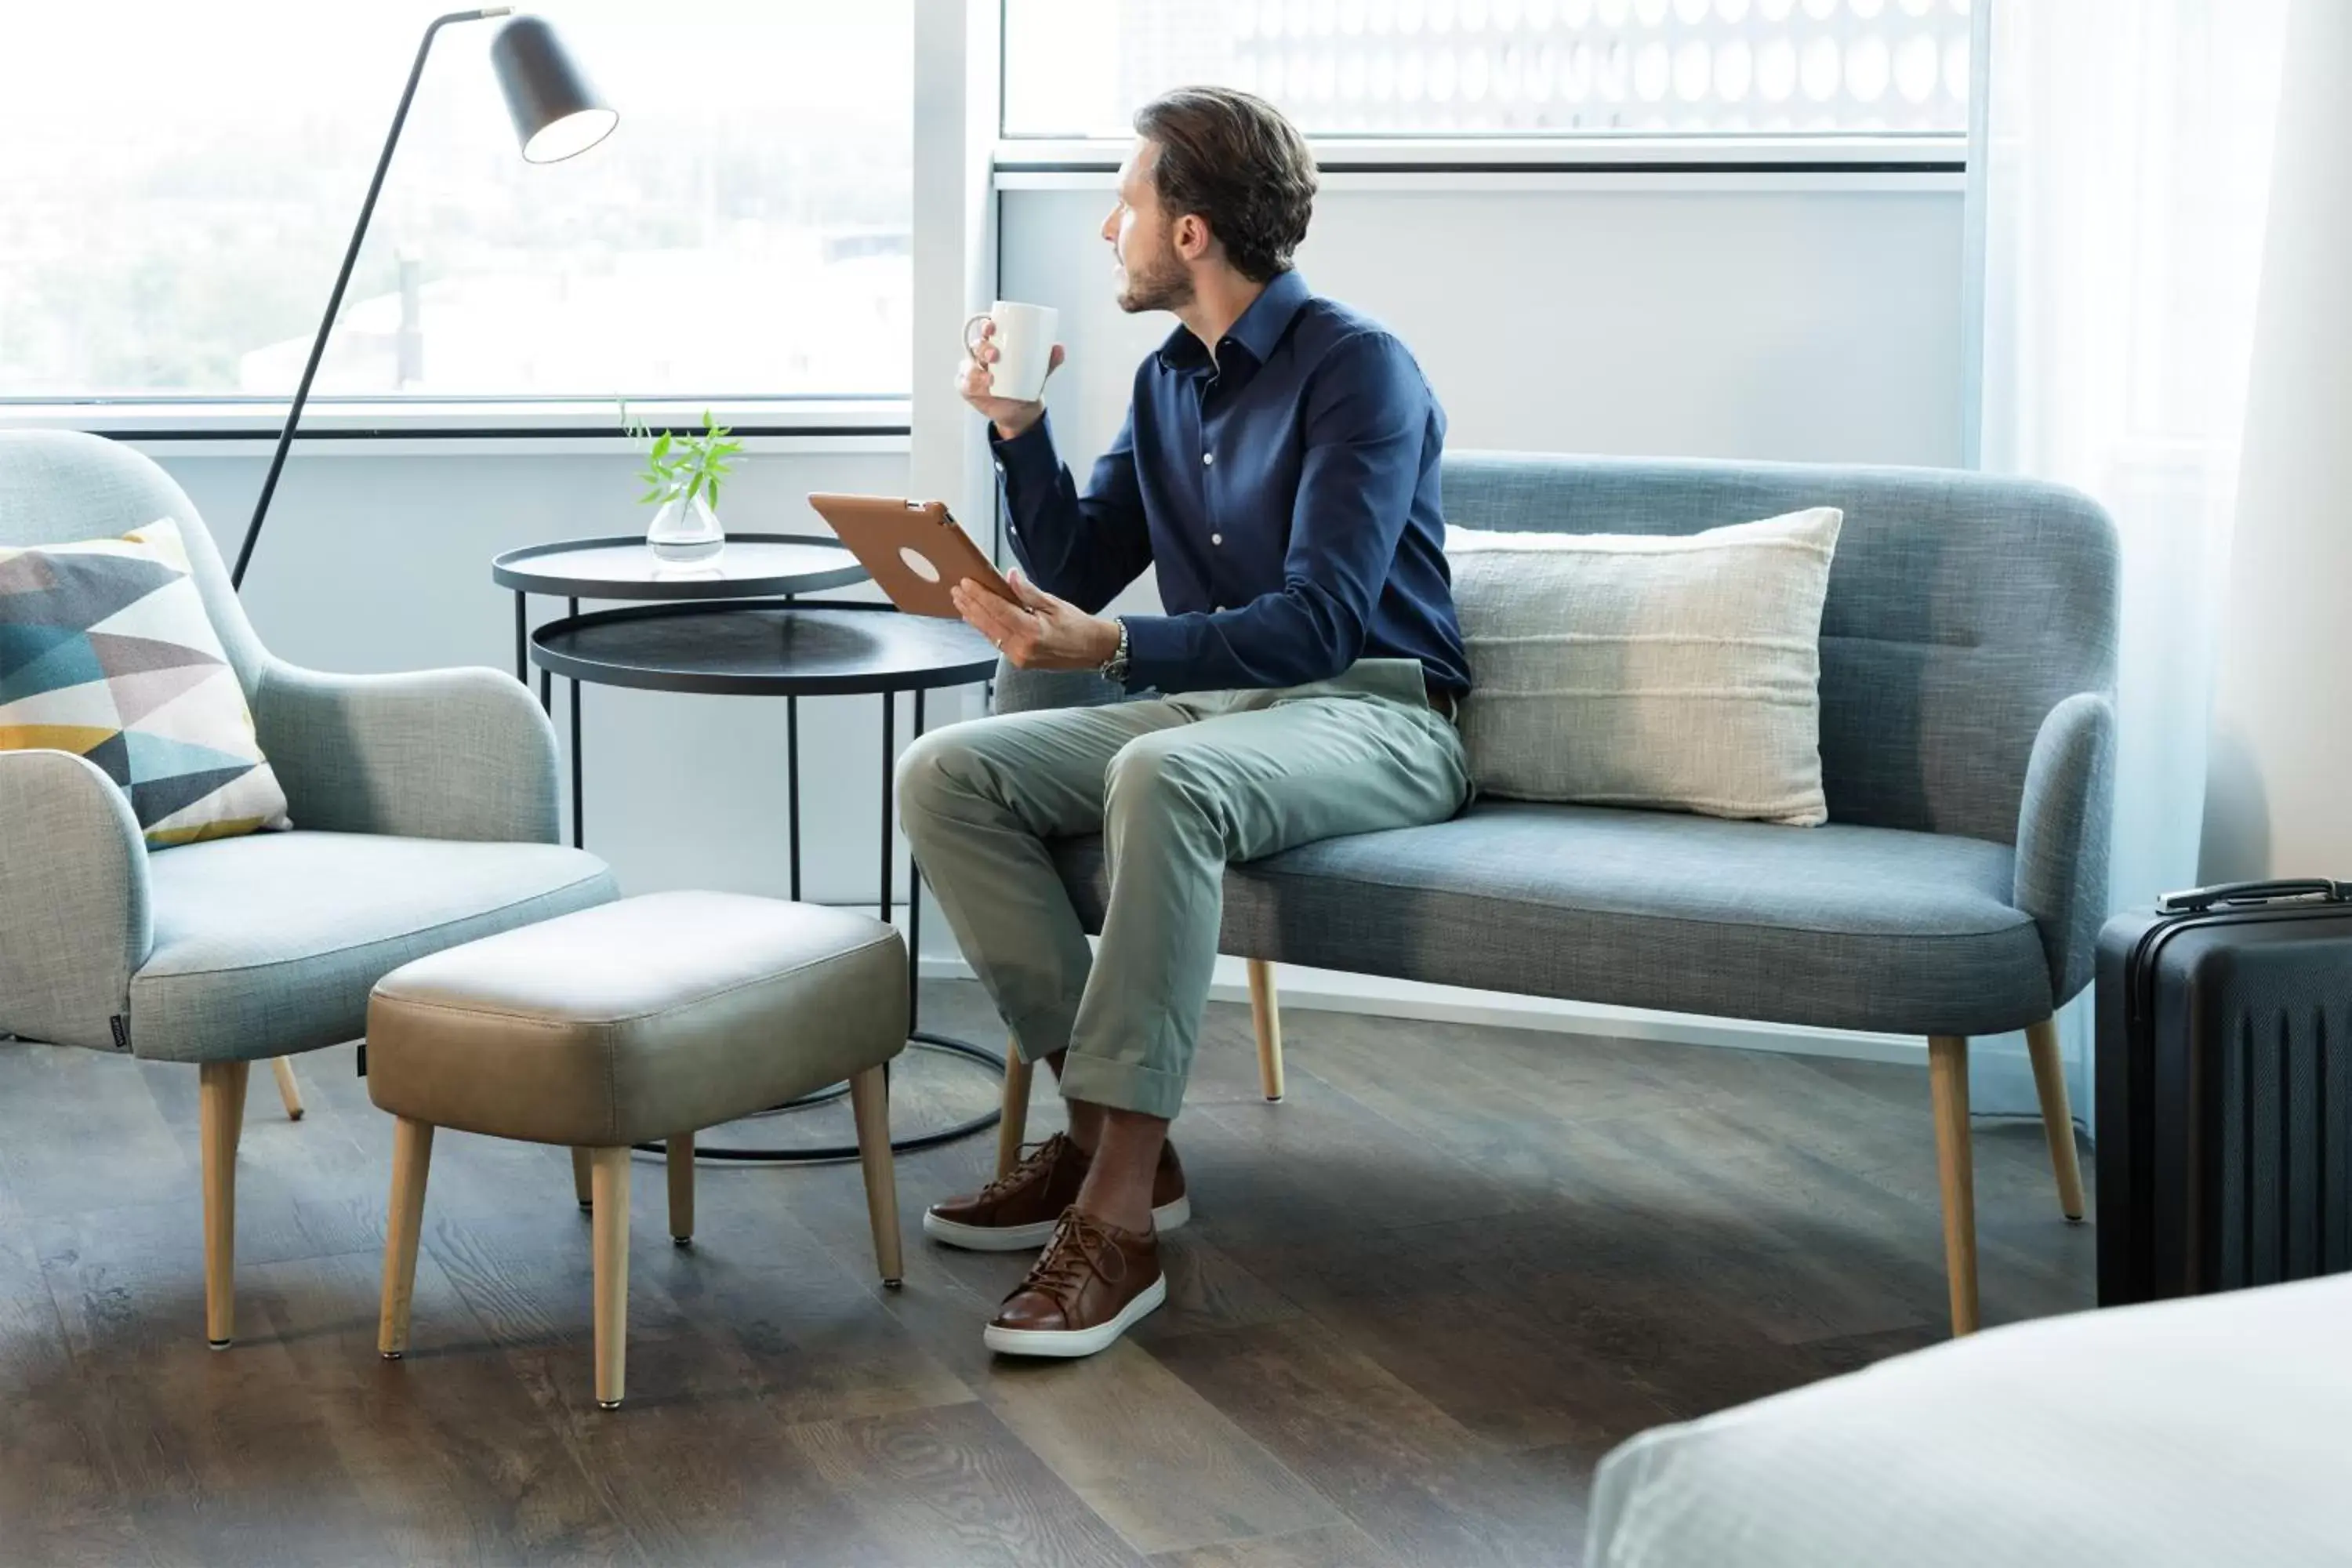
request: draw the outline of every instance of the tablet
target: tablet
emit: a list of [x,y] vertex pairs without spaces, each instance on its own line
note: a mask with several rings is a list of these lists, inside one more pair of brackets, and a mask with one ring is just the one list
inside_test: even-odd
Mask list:
[[1014,591],[940,500],[922,502],[893,497],[814,493],[807,500],[902,612],[960,620],[950,590],[966,577],[1009,602],[1019,603]]

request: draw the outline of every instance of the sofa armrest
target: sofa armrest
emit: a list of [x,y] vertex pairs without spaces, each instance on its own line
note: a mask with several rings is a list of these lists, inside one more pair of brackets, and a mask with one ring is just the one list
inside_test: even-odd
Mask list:
[[55,751],[0,752],[0,1032],[35,1040],[106,1049],[126,1048],[116,1021],[127,1018],[129,979],[146,961],[153,942],[147,853],[139,825],[122,791],[101,771],[80,756]]
[[2096,938],[2106,915],[2113,788],[2114,713],[2110,700],[2103,693],[2079,693],[2063,700],[2046,715],[2031,752],[2015,842],[2014,905],[2036,920],[2047,956],[2056,1005],[2070,1000],[2092,977]]
[[556,743],[552,727],[525,687],[503,672],[480,668],[378,676],[332,676],[275,662],[263,672],[254,710],[260,745],[284,787],[297,828],[474,841],[553,843],[558,834]]
[[994,679],[993,713],[1003,714],[1045,709],[1098,706],[1123,700],[1129,694],[1093,670],[1024,670],[1004,660],[1001,660]]

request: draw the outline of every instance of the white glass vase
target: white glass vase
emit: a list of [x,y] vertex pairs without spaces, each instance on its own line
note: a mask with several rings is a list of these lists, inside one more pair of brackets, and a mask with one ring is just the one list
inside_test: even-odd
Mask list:
[[659,508],[646,533],[647,545],[660,561],[672,564],[707,564],[718,559],[725,545],[725,532],[712,510],[698,494],[690,498],[674,497]]

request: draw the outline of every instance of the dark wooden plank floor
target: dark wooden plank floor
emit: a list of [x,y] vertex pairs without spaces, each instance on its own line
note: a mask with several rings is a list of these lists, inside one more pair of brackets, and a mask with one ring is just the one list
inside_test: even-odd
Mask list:
[[[878,1289],[856,1169],[702,1168],[698,1245],[669,1245],[658,1163],[635,1166],[628,1406],[602,1414],[591,1397],[589,1241],[563,1152],[446,1133],[436,1145],[410,1358],[384,1364],[373,1347],[390,1132],[341,1049],[302,1059],[310,1117],[289,1124],[257,1070],[240,1168],[238,1344],[218,1355],[203,1345],[194,1071],[76,1051],[0,1043],[0,1563],[575,1563],[1370,1565],[1574,1563],[1592,1466],[1620,1438],[1936,1341],[1946,1309],[1925,1073],[1915,1069],[1292,1011],[1288,1102],[1261,1102],[1244,1010],[1218,1006],[1179,1134],[1199,1219],[1170,1241],[1171,1303],[1113,1352],[1080,1364],[996,1363],[979,1328],[1026,1259],[944,1252],[913,1230],[922,1203],[982,1179],[986,1137],[900,1163],[909,1254],[903,1293]],[[2038,1127],[1980,1123],[1975,1136],[1987,1320],[1993,1322],[2089,1305],[2093,1237],[2061,1224]],[[910,1058],[897,1076],[899,1127],[940,1124],[993,1098],[981,1071],[940,1058]],[[930,1025],[993,1037],[974,988],[940,984],[927,994]],[[849,1132],[840,1104],[721,1135],[835,1141]]]

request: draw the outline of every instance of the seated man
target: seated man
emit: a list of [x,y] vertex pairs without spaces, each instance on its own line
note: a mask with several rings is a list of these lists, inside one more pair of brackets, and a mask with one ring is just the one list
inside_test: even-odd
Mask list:
[[[1310,292],[1290,260],[1307,228],[1317,177],[1304,140],[1270,105],[1242,92],[1192,88],[1146,106],[1103,235],[1115,250],[1123,310],[1170,310],[1181,324],[1138,369],[1127,423],[1080,494],[1058,459],[1042,404],[993,397],[986,337],[963,372],[962,395],[988,419],[1013,520],[1017,607],[966,581],[957,606],[1021,668],[1095,670],[1154,700],[987,718],[933,731],[908,749],[898,770],[904,829],[962,947],[1026,1059],[1053,1063],[1070,1122],[1002,1181],[928,1212],[926,1232],[950,1245],[1004,1250],[1045,1243],[1036,1265],[985,1331],[990,1347],[1013,1353],[1083,1356],[1103,1348],[1165,1299],[1155,1235],[1190,1214],[1167,1129],[1181,1105],[1217,952],[1224,867],[1326,837],[1439,822],[1461,809],[1471,785],[1452,712],[1469,683],[1443,549],[1438,472],[1444,419],[1412,354],[1376,322]],[[1045,841],[1103,832],[1111,890],[1095,958]],[[1150,566],[1168,613],[1106,618],[1097,612]]]

